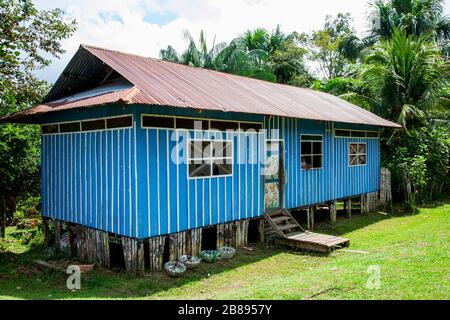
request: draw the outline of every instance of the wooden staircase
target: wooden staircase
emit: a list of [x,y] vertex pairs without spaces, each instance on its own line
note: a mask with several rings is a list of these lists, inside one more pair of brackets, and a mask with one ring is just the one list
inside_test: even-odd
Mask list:
[[265,215],[265,219],[267,223],[266,228],[268,227],[273,229],[273,233],[281,237],[287,237],[292,234],[302,232],[306,232],[300,225],[292,216],[288,210],[284,209],[275,210],[267,211]]
[[265,235],[274,235],[276,243],[305,250],[314,251],[325,253],[330,253],[333,249],[345,247],[349,246],[350,240],[348,239],[334,236],[315,233],[309,231],[305,231],[297,221],[292,216],[288,210],[284,209],[277,210],[266,211],[265,216]]

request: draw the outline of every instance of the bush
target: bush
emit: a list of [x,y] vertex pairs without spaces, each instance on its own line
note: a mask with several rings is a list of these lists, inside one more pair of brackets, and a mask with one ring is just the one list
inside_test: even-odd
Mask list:
[[392,140],[386,147],[385,153],[383,156],[385,164],[392,172],[392,186],[393,196],[395,200],[405,199],[405,177],[407,177],[411,183],[412,197],[412,206],[416,200],[421,202],[426,201],[433,200],[442,195],[443,192],[448,192],[449,178],[448,172],[450,143],[449,134],[446,130],[438,129],[421,128],[420,130],[411,131],[409,135],[403,135]]

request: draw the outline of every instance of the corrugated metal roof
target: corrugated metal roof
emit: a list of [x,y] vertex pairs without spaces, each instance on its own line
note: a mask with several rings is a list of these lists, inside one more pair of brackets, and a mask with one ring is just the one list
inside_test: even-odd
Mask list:
[[[94,68],[96,73],[91,77],[97,79],[110,68],[118,73],[133,84],[140,91],[128,99],[128,103],[135,103],[212,110],[218,110],[226,112],[239,112],[255,114],[283,116],[297,118],[372,125],[390,127],[399,127],[399,125],[384,119],[366,110],[327,93],[228,74],[210,70],[192,67],[91,46],[82,45],[65,70],[69,74],[75,74],[80,73],[83,77],[88,77],[89,68]],[[49,94],[46,100],[60,98],[62,94],[67,94],[66,85],[76,86],[71,77],[61,75]],[[89,64],[81,58],[86,55],[86,51],[90,53]],[[92,57],[96,57],[98,60],[96,64]],[[98,65],[98,61],[103,62],[107,67],[102,64]],[[77,64],[81,70],[77,71]]]

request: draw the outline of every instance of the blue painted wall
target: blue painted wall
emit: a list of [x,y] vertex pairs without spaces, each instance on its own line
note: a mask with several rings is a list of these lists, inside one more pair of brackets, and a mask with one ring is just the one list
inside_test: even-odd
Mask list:
[[[284,207],[295,208],[379,190],[379,140],[372,138],[333,138],[333,127],[366,130],[378,130],[373,127],[274,117],[266,118],[256,115],[215,112],[138,105],[91,107],[80,111],[71,110],[50,115],[46,118],[45,123],[51,123],[99,118],[121,115],[133,115],[133,128],[115,129],[87,132],[42,135],[42,207],[44,216],[77,223],[123,235],[142,238],[235,220],[260,216],[264,213],[262,164],[264,139],[282,139],[284,143],[285,173],[285,188]],[[266,133],[220,133],[222,139],[233,140],[233,172],[232,176],[188,179],[187,162],[181,160],[179,164],[170,161],[173,151],[178,159],[185,157],[187,138],[209,138],[217,133],[205,131],[141,128],[141,117],[142,113],[257,122],[264,123]],[[323,134],[324,163],[322,169],[300,170],[300,134]],[[367,142],[368,154],[367,166],[348,167],[348,142]],[[248,157],[259,158],[251,164],[246,161],[236,161]]]

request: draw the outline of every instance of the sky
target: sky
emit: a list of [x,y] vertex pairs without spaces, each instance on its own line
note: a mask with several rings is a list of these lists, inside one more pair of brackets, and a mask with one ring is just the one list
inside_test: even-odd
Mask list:
[[[34,1],[38,9],[51,9],[60,7],[68,18],[75,18],[78,23],[78,29],[72,37],[63,41],[62,45],[66,52],[60,59],[52,59],[51,65],[36,72],[38,77],[53,83],[81,44],[87,44],[152,57],[158,58],[160,49],[166,48],[170,44],[180,53],[186,46],[186,41],[183,37],[183,30],[189,30],[196,40],[199,36],[200,30],[205,30],[209,48],[214,43],[228,42],[248,29],[263,27],[271,31],[279,24],[285,33],[296,31],[301,33],[319,29],[323,26],[326,14],[334,15],[349,12],[353,18],[353,27],[361,33],[367,29],[369,7],[366,0],[59,0],[55,1],[45,0]],[[445,0],[445,13],[450,15],[450,0]]]

